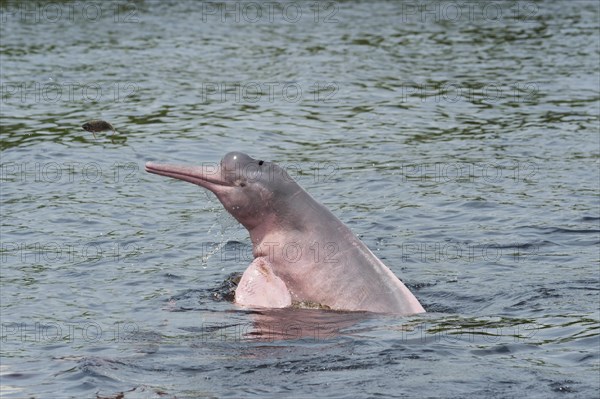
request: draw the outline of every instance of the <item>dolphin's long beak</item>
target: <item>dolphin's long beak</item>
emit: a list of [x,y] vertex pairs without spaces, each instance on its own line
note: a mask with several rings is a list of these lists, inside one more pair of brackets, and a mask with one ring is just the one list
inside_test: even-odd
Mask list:
[[221,175],[220,167],[214,165],[192,166],[175,165],[154,163],[155,162],[147,162],[145,166],[146,172],[171,177],[192,183],[208,189],[214,192],[225,186],[232,186],[232,184],[224,180]]

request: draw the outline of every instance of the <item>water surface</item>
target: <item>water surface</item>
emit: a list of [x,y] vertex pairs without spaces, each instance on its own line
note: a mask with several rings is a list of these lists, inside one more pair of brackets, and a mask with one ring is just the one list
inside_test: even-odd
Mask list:
[[[595,1],[472,3],[472,12],[454,13],[451,2],[344,1],[333,3],[275,3],[271,18],[265,2],[261,19],[244,3],[234,3],[223,18],[221,3],[135,1],[128,3],[41,3],[29,14],[19,2],[2,2],[1,36],[1,281],[2,357],[0,375],[3,397],[145,397],[535,397],[596,398],[599,388],[599,251],[600,236],[599,181],[599,8]],[[215,162],[232,149],[280,163],[312,195],[331,209],[408,285],[429,312],[420,316],[398,317],[313,310],[245,311],[225,300],[228,276],[243,271],[253,258],[246,231],[224,212],[215,197],[192,185],[143,173],[145,161],[197,164]],[[101,132],[97,140],[80,126],[89,119],[106,119],[119,131],[115,137]]]

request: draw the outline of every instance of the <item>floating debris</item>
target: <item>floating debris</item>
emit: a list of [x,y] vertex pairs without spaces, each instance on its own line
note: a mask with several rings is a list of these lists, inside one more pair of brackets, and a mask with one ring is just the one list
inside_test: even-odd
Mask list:
[[97,132],[101,132],[111,130],[113,131],[113,135],[116,133],[114,128],[109,122],[102,120],[90,120],[82,125],[82,128],[87,131],[92,133],[95,139],[96,137],[95,133]]

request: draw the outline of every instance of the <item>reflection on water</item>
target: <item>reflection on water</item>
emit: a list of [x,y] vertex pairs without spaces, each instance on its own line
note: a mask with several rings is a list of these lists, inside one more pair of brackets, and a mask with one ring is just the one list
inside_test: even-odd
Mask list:
[[369,313],[361,312],[339,312],[314,309],[273,309],[271,310],[263,310],[252,313],[252,330],[244,334],[246,338],[262,341],[309,339],[317,341],[331,339],[350,333],[348,329],[373,316]]

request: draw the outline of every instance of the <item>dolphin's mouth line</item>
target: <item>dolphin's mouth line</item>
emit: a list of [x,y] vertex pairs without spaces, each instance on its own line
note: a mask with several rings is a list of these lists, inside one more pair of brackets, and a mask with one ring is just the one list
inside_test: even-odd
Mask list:
[[233,186],[233,184],[228,183],[222,180],[213,179],[203,175],[196,174],[164,169],[160,167],[155,167],[151,165],[145,164],[145,170],[150,173],[161,175],[174,178],[193,183],[199,185],[204,186],[200,183],[207,183],[220,186]]

